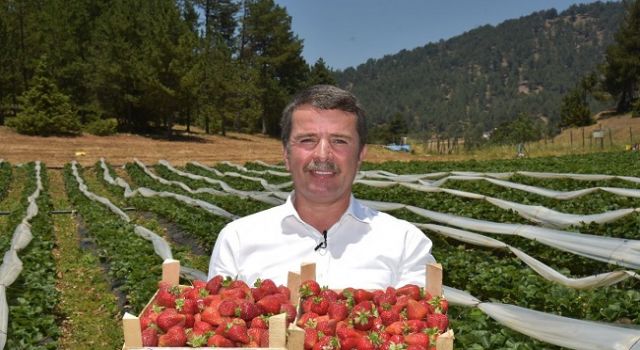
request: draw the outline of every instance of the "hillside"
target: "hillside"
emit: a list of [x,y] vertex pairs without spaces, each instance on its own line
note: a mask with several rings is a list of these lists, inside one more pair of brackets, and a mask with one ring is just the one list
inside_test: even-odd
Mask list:
[[[387,122],[395,113],[401,113],[410,126],[410,130],[460,136],[473,130],[477,133],[488,130],[523,113],[547,118],[550,125],[556,125],[559,118],[559,107],[562,95],[584,75],[594,70],[602,61],[606,47],[610,44],[623,16],[624,8],[621,2],[597,3],[585,5],[575,5],[560,14],[553,9],[506,21],[496,26],[486,25],[447,40],[376,59],[371,59],[359,66],[334,73],[339,85],[350,89],[359,97],[369,113],[372,124]],[[598,111],[608,106],[591,102],[592,111]]]

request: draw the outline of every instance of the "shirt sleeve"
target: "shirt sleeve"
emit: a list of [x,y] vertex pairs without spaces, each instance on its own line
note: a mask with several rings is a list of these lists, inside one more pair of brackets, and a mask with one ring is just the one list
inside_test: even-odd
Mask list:
[[426,282],[426,265],[430,263],[436,263],[435,258],[431,255],[432,242],[422,231],[410,223],[405,236],[404,254],[399,264],[398,275],[398,279],[396,283],[396,288],[408,284],[415,284],[420,286],[424,286]]
[[209,280],[215,276],[220,275],[234,277],[239,274],[239,260],[240,244],[238,235],[236,230],[227,225],[220,231],[212,252],[209,265],[208,278]]

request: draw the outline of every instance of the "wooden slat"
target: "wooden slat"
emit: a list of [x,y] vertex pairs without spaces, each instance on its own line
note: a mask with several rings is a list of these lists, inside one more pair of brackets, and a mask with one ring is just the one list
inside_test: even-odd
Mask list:
[[287,336],[286,313],[276,315],[269,317],[269,348],[285,348],[287,341]]
[[293,305],[297,305],[299,297],[299,290],[301,282],[301,275],[295,272],[289,272],[288,275],[287,282],[287,286],[289,289],[291,293],[290,294],[290,301]]
[[163,262],[162,269],[162,281],[170,284],[171,285],[178,285],[179,283],[180,262],[177,260],[171,259],[167,259]]
[[316,264],[314,263],[310,263],[306,262],[308,263],[302,263],[300,269],[300,273],[301,283],[307,280],[316,280]]
[[442,287],[442,282],[443,276],[442,265],[438,263],[431,263],[426,266],[426,284],[425,289],[430,295],[435,296],[441,296],[443,292]]
[[140,324],[139,318],[129,313],[125,313],[123,317],[124,344],[124,350],[129,349],[133,347],[141,347],[142,345],[141,325]]

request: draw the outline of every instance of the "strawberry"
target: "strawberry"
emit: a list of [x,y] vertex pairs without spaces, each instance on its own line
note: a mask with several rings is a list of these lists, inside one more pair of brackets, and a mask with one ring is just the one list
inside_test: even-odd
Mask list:
[[228,317],[234,316],[236,311],[237,303],[235,300],[227,299],[223,300],[222,300],[218,307],[218,312],[219,312],[221,316],[230,316]]
[[247,330],[247,334],[249,338],[250,339],[249,344],[254,343],[256,348],[257,347],[261,347],[261,342],[263,342],[265,338],[265,334],[268,341],[268,330],[260,328],[250,328]]
[[424,318],[427,314],[428,310],[427,309],[424,305],[417,301],[412,299],[408,299],[407,310],[407,318],[411,320],[420,320]]
[[449,321],[447,315],[443,314],[435,313],[436,314],[431,314],[427,315],[426,323],[426,327],[430,328],[434,327],[438,328],[441,332],[445,332],[448,326]]
[[329,306],[329,301],[320,296],[316,296],[309,299],[307,300],[312,300],[311,306],[309,311],[313,312],[321,316],[327,314]]
[[269,329],[268,328],[268,317],[264,316],[257,316],[251,320],[250,327],[251,328]]
[[141,327],[142,330],[146,329],[152,325],[156,324],[157,320],[157,318],[164,308],[164,307],[159,306],[154,304],[151,308],[148,308],[140,319]]
[[406,325],[407,324],[403,321],[397,321],[392,323],[385,328],[385,332],[392,335],[401,335],[405,333]]
[[381,310],[383,311],[379,311],[380,318],[384,326],[388,326],[393,323],[400,320],[400,316],[399,313],[393,310]]
[[432,297],[428,302],[433,308],[433,312],[431,313],[439,313],[446,314],[448,310],[448,301],[442,297],[440,296],[435,296],[437,297]]
[[259,307],[263,314],[276,314],[280,312],[281,306],[283,302],[283,296],[279,296],[276,294],[268,295],[257,301],[256,304]]
[[360,311],[352,312],[352,316],[353,324],[355,329],[365,331],[370,330],[373,326],[373,321],[375,317],[371,311],[365,310]]
[[174,326],[168,330],[165,334],[161,335],[158,340],[158,347],[181,347],[185,345],[187,341],[187,337],[184,328],[181,326]]
[[364,301],[368,301],[373,300],[373,293],[363,289],[356,289],[353,295],[356,304],[358,304]]
[[214,333],[213,331],[209,332],[201,332],[193,330],[188,330],[186,331],[187,339],[187,344],[191,346],[192,347],[202,347],[206,345],[209,337]]
[[408,330],[409,333],[418,332],[422,331],[426,326],[426,322],[425,322],[421,320],[407,320],[406,323]]
[[312,280],[307,280],[301,283],[299,290],[299,294],[302,299],[306,298],[319,295],[321,291],[321,289],[319,285],[316,281]]
[[256,301],[260,300],[263,296],[274,294],[279,292],[278,288],[272,280],[268,279],[263,280],[259,279],[254,283],[255,288],[251,288],[251,292],[254,300]]
[[397,299],[396,294],[396,290],[392,287],[387,287],[386,291],[385,292],[374,297],[373,302],[378,306],[388,305],[389,306],[396,304]]
[[406,285],[401,287],[397,289],[396,294],[398,296],[402,295],[406,295],[413,299],[417,301],[421,299],[421,292],[420,288],[416,285],[412,284],[408,284]]
[[323,333],[325,335],[331,336],[335,335],[336,331],[336,329],[337,321],[332,319],[318,319],[317,321],[316,330]]
[[356,349],[359,350],[375,350],[375,346],[369,337],[361,337],[356,344]]
[[232,321],[227,323],[222,334],[226,337],[235,342],[245,344],[249,343],[249,338],[247,334],[247,330],[245,322],[242,320],[235,317]]
[[142,331],[142,345],[145,346],[157,346],[158,344],[158,335],[157,330],[155,327],[151,327]]
[[427,334],[420,332],[416,332],[418,333],[411,333],[405,336],[404,339],[405,343],[409,345],[418,345],[422,346],[426,348],[429,346],[429,337]]
[[199,308],[195,299],[191,299],[179,298],[175,301],[176,308],[179,313],[186,314],[194,314],[200,311]]
[[191,314],[184,314],[185,318],[184,328],[189,328],[193,327],[195,320],[195,316]]
[[428,350],[427,348],[421,345],[417,344],[410,344],[412,345],[407,345],[406,350]]
[[159,282],[159,289],[155,300],[156,304],[164,307],[171,308],[175,308],[175,304],[176,298],[180,295],[180,291],[179,286],[172,286],[164,282]]
[[166,332],[171,328],[178,325],[180,326],[184,326],[186,321],[186,315],[178,313],[176,309],[171,308],[167,308],[158,315],[157,322],[158,327]]
[[336,350],[340,349],[340,344],[339,340],[335,337],[327,337],[329,336],[321,338],[315,345],[314,344],[313,350]]
[[346,319],[348,315],[348,309],[344,301],[338,301],[330,303],[328,310],[328,314],[331,318],[336,320],[339,321]]
[[311,328],[305,328],[304,331],[305,331],[304,340],[304,349],[307,350],[311,350],[317,342],[318,340],[318,333],[315,329]]
[[319,295],[329,302],[333,302],[337,301],[339,297],[338,293],[332,290],[325,287],[323,287]]
[[250,301],[244,300],[239,303],[239,305],[235,311],[235,317],[239,317],[246,321],[250,321],[261,314],[261,309],[257,305]]
[[212,278],[212,279],[208,281],[205,288],[206,288],[211,295],[218,294],[219,291],[222,285],[222,283],[224,279],[221,275],[217,275]]
[[286,319],[288,324],[289,323],[294,322],[297,315],[297,311],[294,305],[289,302],[281,304],[280,313],[286,313],[287,315]]
[[349,350],[356,349],[357,346],[361,338],[364,338],[361,336],[357,336],[359,337],[349,337],[342,339],[340,339],[340,349],[343,350]]
[[248,294],[244,289],[238,288],[221,288],[219,293],[221,297],[221,299],[226,300],[224,299],[238,300],[247,298]]
[[213,326],[217,326],[221,324],[226,322],[228,319],[228,317],[222,317],[216,307],[208,306],[210,307],[206,307],[200,314],[200,317],[203,322],[207,322]]
[[213,347],[228,348],[234,347],[234,343],[229,339],[228,339],[221,335],[217,334],[216,334],[212,336],[207,340],[207,346]]
[[320,316],[316,314],[309,312],[310,313],[305,313],[301,315],[301,316],[295,324],[301,328],[305,328],[308,322],[310,321],[315,322],[315,320]]
[[355,329],[345,321],[339,321],[336,325],[336,335],[337,335],[339,339],[354,338],[358,338],[362,336],[363,336],[362,332]]

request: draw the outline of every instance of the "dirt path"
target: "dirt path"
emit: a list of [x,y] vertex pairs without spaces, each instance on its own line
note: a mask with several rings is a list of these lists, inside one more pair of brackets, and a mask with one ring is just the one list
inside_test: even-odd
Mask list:
[[[239,163],[260,160],[270,163],[282,162],[282,146],[278,139],[257,135],[229,133],[226,137],[197,133],[183,134],[174,141],[160,140],[138,135],[125,134],[103,137],[88,135],[76,137],[42,137],[21,135],[4,126],[0,126],[0,158],[15,164],[41,159],[49,168],[63,166],[74,159],[84,166],[91,166],[102,157],[115,166],[124,164],[136,158],[147,164],[152,164],[162,159],[168,160],[175,165],[183,165],[188,161],[198,161],[205,164],[211,164],[225,160]],[[418,160],[427,158],[404,153],[387,151],[379,146],[370,146],[366,161],[375,162],[390,160]]]

